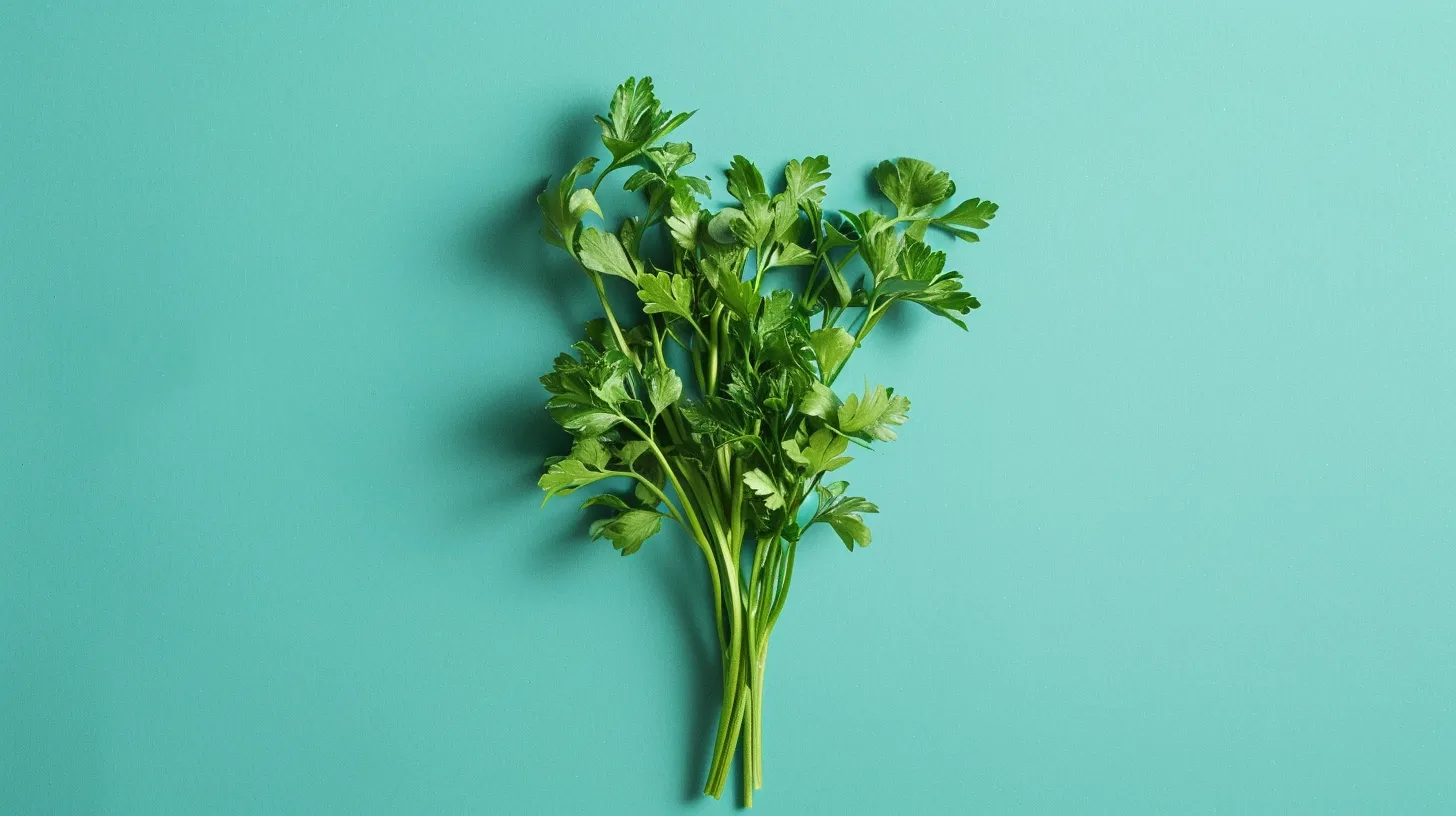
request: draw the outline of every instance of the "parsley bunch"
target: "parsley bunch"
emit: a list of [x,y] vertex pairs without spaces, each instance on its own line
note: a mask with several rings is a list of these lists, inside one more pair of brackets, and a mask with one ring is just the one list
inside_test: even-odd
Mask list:
[[[961,317],[979,305],[941,253],[923,242],[931,227],[972,243],[998,211],[996,203],[969,198],[938,214],[957,191],[949,176],[923,161],[902,158],[876,166],[872,177],[895,213],[824,211],[829,161],[822,155],[787,162],[782,183],[770,186],[753,162],[735,155],[725,180],[737,206],[710,209],[708,180],[683,173],[696,158],[689,143],[663,141],[692,115],[662,110],[649,78],[629,79],[616,89],[607,117],[597,117],[611,160],[587,183],[599,160],[586,157],[540,194],[544,238],[579,263],[605,311],[542,378],[552,418],[575,437],[569,455],[549,458],[539,484],[549,499],[610,478],[631,490],[595,494],[581,505],[609,510],[589,531],[629,556],[670,522],[680,525],[700,550],[707,568],[723,669],[722,705],[705,793],[718,798],[741,744],[745,802],[762,780],[761,732],[764,673],[768,643],[790,592],[797,550],[810,528],[824,524],[852,551],[872,542],[864,516],[878,509],[832,475],[851,462],[850,449],[894,440],[911,407],[908,398],[881,384],[841,396],[832,387],[850,357],[892,307],[914,304],[965,328]],[[608,174],[629,169],[624,187],[645,199],[645,213],[625,217],[611,230],[594,194]],[[607,280],[631,287],[642,306],[640,319],[627,326],[608,301]]]

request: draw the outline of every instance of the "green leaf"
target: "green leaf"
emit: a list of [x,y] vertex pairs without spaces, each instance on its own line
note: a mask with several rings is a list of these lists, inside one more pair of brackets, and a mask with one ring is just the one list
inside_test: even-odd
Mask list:
[[824,183],[830,178],[828,156],[820,155],[789,162],[785,170],[785,176],[787,188],[786,192],[789,199],[796,204],[807,201],[816,203],[822,201],[825,195]]
[[598,385],[592,387],[592,393],[602,404],[615,408],[632,398],[627,390],[625,373],[617,372],[609,375]]
[[856,545],[863,547],[869,546],[872,537],[870,530],[859,514],[855,513],[834,514],[825,520],[836,533],[849,551],[853,551]]
[[692,287],[690,282],[685,276],[658,273],[641,275],[637,280],[639,288],[637,295],[644,304],[644,312],[651,314],[664,313],[690,319],[692,315]]
[[934,250],[925,243],[918,240],[907,240],[899,257],[900,274],[903,278],[914,281],[933,282],[943,271],[946,259],[945,253]]
[[773,479],[759,469],[755,468],[744,474],[744,482],[752,491],[763,499],[766,508],[770,510],[778,509],[784,507],[784,498],[780,489]]
[[838,425],[839,429],[846,434],[856,434],[876,424],[884,414],[888,406],[889,395],[884,386],[875,386],[872,390],[867,384],[863,397],[852,393],[844,400],[837,413]]
[[692,251],[697,247],[698,235],[701,222],[701,211],[694,211],[687,214],[670,216],[664,219],[674,243],[679,247],[685,250]]
[[792,439],[782,441],[781,446],[788,458],[792,461],[805,466],[809,465],[810,461],[801,450],[797,441]]
[[730,168],[726,173],[728,193],[741,202],[746,203],[749,198],[760,195],[766,195],[766,190],[763,178],[759,170],[751,161],[740,155],[735,155]]
[[622,419],[619,415],[597,409],[589,408],[569,413],[559,420],[563,427],[581,436],[598,436],[615,426]]
[[984,229],[988,227],[990,221],[994,218],[998,208],[997,204],[977,198],[973,198],[962,202],[950,211],[934,219],[937,224],[944,224],[976,229]]
[[878,297],[887,297],[907,294],[924,290],[930,284],[926,281],[908,280],[901,278],[890,278],[879,283],[874,290],[874,294]]
[[690,117],[691,113],[674,116],[669,112],[662,110],[653,90],[651,77],[644,77],[640,82],[631,77],[616,89],[607,118],[595,117],[601,126],[603,143],[613,155],[614,161],[619,162],[665,135]]
[[594,506],[602,506],[621,511],[627,511],[631,509],[619,496],[609,493],[603,493],[588,498],[580,504],[580,509],[585,509]]
[[631,468],[636,460],[644,453],[651,448],[651,444],[647,441],[635,440],[622,444],[616,453],[617,459],[622,462],[624,466]]
[[863,396],[851,394],[840,407],[838,413],[838,427],[844,434],[857,434],[884,441],[893,441],[897,437],[891,427],[901,425],[906,421],[910,403],[908,399],[882,386],[876,386],[872,389],[867,385]]
[[586,212],[594,212],[600,219],[603,215],[597,200],[591,190],[586,188],[582,188],[574,191],[571,196],[569,204],[569,213],[578,220],[584,216]]
[[824,241],[822,249],[826,250],[844,247],[853,246],[857,239],[845,235],[843,231],[827,220],[822,221],[824,229]]
[[826,379],[832,376],[853,351],[855,344],[854,336],[841,327],[834,326],[815,330],[810,334],[809,341],[818,362],[821,377]]
[[581,234],[577,257],[585,268],[597,273],[612,275],[636,282],[638,275],[637,269],[627,255],[618,237],[610,233],[587,227]]
[[646,168],[640,169],[624,182],[623,189],[628,192],[635,192],[644,188],[653,183],[664,183],[663,177],[658,173]]
[[816,255],[794,243],[790,243],[785,245],[771,256],[765,267],[803,266],[812,265],[815,261]]
[[634,269],[640,267],[640,262],[635,257],[639,252],[642,232],[640,220],[634,216],[629,216],[622,221],[617,233],[620,244],[630,260]]
[[589,469],[587,465],[578,459],[566,458],[551,464],[546,472],[538,479],[538,486],[547,492],[543,504],[553,496],[568,494],[584,486],[613,475],[613,473]]
[[609,453],[599,440],[593,437],[586,437],[577,440],[572,447],[570,458],[580,461],[593,468],[600,470],[605,469],[610,459]]
[[797,241],[799,230],[799,210],[795,202],[783,192],[771,198],[772,221],[769,233],[774,242],[782,244],[792,244]]
[[708,235],[714,241],[720,244],[730,245],[738,242],[733,229],[734,222],[745,219],[743,211],[736,208],[727,207],[712,216],[708,223]]
[[775,211],[771,200],[766,194],[757,194],[743,200],[742,218],[734,219],[728,223],[729,229],[735,238],[744,245],[751,248],[760,246],[772,234],[775,224]]
[[828,420],[841,406],[840,400],[829,387],[820,382],[815,381],[801,399],[798,408],[804,414]]
[[739,278],[744,260],[741,251],[720,255],[710,255],[702,260],[702,269],[705,277],[722,302],[740,317],[751,321],[758,313],[760,298],[751,281],[744,281]]
[[821,485],[815,488],[818,498],[820,506],[820,510],[816,511],[816,515],[825,511],[833,500],[844,494],[848,486],[848,481],[839,481]]
[[[544,224],[540,233],[548,243],[566,250],[573,241],[581,219],[586,211],[594,211],[600,216],[600,208],[594,208],[596,203],[589,190],[575,190],[576,181],[582,175],[592,170],[598,160],[594,157],[587,157],[579,162],[563,176],[554,190],[549,186],[538,195],[537,201],[543,215]],[[584,191],[588,196],[580,196]]]
[[876,282],[895,274],[897,270],[897,261],[902,243],[899,234],[892,229],[887,229],[868,233],[861,237],[859,244],[861,253]]
[[828,429],[821,428],[810,437],[808,445],[803,452],[804,459],[801,463],[807,465],[810,474],[833,471],[851,462],[853,458],[840,455],[846,451],[849,441],[844,437],[834,433]]
[[827,263],[826,268],[833,286],[835,295],[838,299],[835,305],[842,306],[851,305],[855,296],[855,292],[851,290],[848,283],[843,276],[840,268],[831,263]]
[[885,411],[880,418],[878,422],[866,429],[866,433],[881,441],[893,441],[898,437],[892,428],[903,424],[907,421],[910,404],[910,400],[902,395],[892,394]]
[[809,524],[824,522],[829,524],[850,551],[857,545],[863,547],[871,543],[870,530],[863,520],[862,513],[878,513],[878,507],[863,498],[842,496],[847,484],[843,481],[829,485],[816,488],[819,500],[819,507]]
[[692,151],[691,143],[682,143],[666,143],[660,146],[645,149],[644,153],[659,169],[662,175],[669,176],[694,161],[696,156]]
[[656,492],[640,481],[635,482],[633,493],[634,497],[645,506],[652,508],[659,506],[662,500],[658,493],[665,485],[666,477],[656,457],[646,457],[634,468],[634,472],[641,476],[657,488]]
[[917,303],[933,313],[942,316],[964,329],[967,325],[956,316],[979,307],[980,303],[974,296],[962,290],[961,274],[944,271],[946,255],[917,240],[907,240],[899,257],[899,277],[885,281],[876,288],[876,294]]
[[795,316],[795,299],[791,291],[780,289],[773,292],[767,297],[762,299],[763,303],[762,312],[756,319],[754,328],[758,335],[765,336],[778,330],[785,325]]
[[604,537],[611,541],[614,548],[619,550],[623,556],[637,552],[645,541],[657,533],[661,527],[661,514],[651,510],[629,510],[609,519],[603,519],[593,523],[590,528],[591,540],[597,540]]
[[669,406],[675,403],[682,395],[682,382],[679,376],[673,369],[652,363],[647,369],[644,376],[647,384],[649,400],[654,410],[654,418]]
[[940,229],[963,241],[970,243],[975,243],[980,241],[979,235],[969,230],[940,226]]
[[953,195],[955,191],[955,185],[946,173],[937,171],[931,164],[917,159],[901,158],[894,162],[884,161],[873,170],[873,176],[882,193],[895,205],[900,218],[922,218],[932,215],[936,206]]

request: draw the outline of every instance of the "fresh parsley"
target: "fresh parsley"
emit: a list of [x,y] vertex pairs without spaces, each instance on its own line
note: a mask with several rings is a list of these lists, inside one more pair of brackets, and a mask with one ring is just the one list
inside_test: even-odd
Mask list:
[[[538,483],[549,499],[608,479],[631,490],[594,495],[582,504],[610,511],[590,526],[592,539],[606,539],[625,556],[636,552],[669,521],[679,525],[702,553],[710,582],[724,681],[722,705],[705,793],[718,798],[741,746],[746,803],[762,782],[762,700],[766,648],[792,584],[796,551],[810,529],[822,523],[851,551],[872,541],[864,516],[879,511],[871,501],[847,494],[847,481],[822,482],[854,459],[848,451],[894,440],[908,416],[910,400],[879,383],[842,396],[832,387],[851,356],[895,304],[915,304],[966,329],[962,317],[981,305],[924,239],[931,227],[972,243],[997,215],[997,204],[974,197],[949,206],[957,188],[947,173],[917,159],[884,160],[871,175],[895,213],[826,211],[827,156],[789,160],[781,182],[770,183],[753,161],[735,155],[724,177],[736,206],[710,209],[708,180],[685,172],[696,157],[690,144],[663,140],[693,115],[662,110],[650,78],[630,78],[616,89],[607,116],[597,118],[611,161],[587,184],[599,161],[585,157],[539,195],[544,239],[569,253],[589,278],[605,312],[542,379],[551,417],[576,438],[568,456],[552,457]],[[645,210],[610,227],[594,193],[609,174],[632,168],[623,187],[642,196]],[[605,280],[632,288],[643,307],[630,327],[609,303]],[[655,227],[662,240],[646,240]]]

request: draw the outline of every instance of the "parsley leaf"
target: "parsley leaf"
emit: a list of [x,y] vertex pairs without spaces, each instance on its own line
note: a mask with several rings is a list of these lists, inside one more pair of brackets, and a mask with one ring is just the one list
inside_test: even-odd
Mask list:
[[819,501],[819,508],[807,526],[821,522],[828,523],[851,552],[855,546],[866,547],[871,543],[871,532],[862,517],[862,513],[878,513],[877,506],[862,498],[841,495],[847,486],[843,481],[815,488]]
[[639,288],[637,295],[644,304],[644,313],[664,313],[692,320],[692,284],[683,276],[664,273],[642,274],[637,281]]
[[552,464],[536,483],[547,492],[546,500],[558,495],[568,494],[584,486],[613,475],[612,473],[590,468],[585,462],[574,458],[566,458]]
[[582,175],[591,171],[598,160],[594,157],[588,157],[579,162],[565,174],[554,190],[548,186],[537,198],[545,223],[541,231],[542,237],[550,244],[565,249],[571,245],[582,217],[588,212],[595,212],[600,218],[602,213],[590,189],[575,189],[576,180]]
[[785,171],[788,198],[797,205],[806,202],[819,203],[826,195],[824,184],[830,177],[828,156],[820,155],[799,160],[791,160],[787,165]]
[[804,394],[798,406],[799,410],[806,415],[826,419],[831,417],[842,407],[838,396],[827,386],[817,381],[812,383],[809,391]]
[[662,515],[652,510],[633,509],[621,513],[613,517],[595,522],[590,527],[590,536],[593,541],[604,537],[610,540],[613,546],[624,556],[630,555],[638,551],[644,542],[660,531]]
[[956,188],[947,173],[939,172],[929,163],[912,158],[901,158],[892,163],[887,160],[878,165],[873,172],[873,176],[882,193],[895,205],[901,218],[923,218],[933,214],[935,207],[952,196]]
[[654,417],[671,405],[677,402],[682,394],[682,383],[680,377],[673,369],[663,366],[659,366],[654,363],[648,367],[644,375],[647,383],[649,400],[654,410]]
[[733,197],[743,203],[756,196],[766,196],[766,190],[764,180],[761,173],[753,163],[743,156],[735,155],[731,166],[726,174],[728,192]]
[[962,202],[952,210],[934,219],[937,224],[946,224],[974,229],[984,229],[988,227],[990,222],[995,216],[998,207],[995,203],[977,198],[973,198]]
[[848,445],[848,441],[845,437],[835,434],[830,430],[821,428],[810,437],[808,447],[802,452],[810,475],[835,470],[853,461],[851,457],[842,456]]
[[962,289],[961,276],[958,272],[944,270],[946,258],[945,253],[933,250],[921,241],[911,239],[906,241],[898,259],[898,277],[884,282],[876,287],[876,292],[881,295],[916,303],[930,311],[949,320],[964,330],[968,326],[956,316],[962,315],[980,306],[979,300]]
[[591,271],[620,277],[635,283],[638,276],[637,269],[631,261],[617,236],[589,227],[581,234],[578,255],[582,265]]
[[744,473],[744,482],[752,491],[763,499],[765,506],[770,510],[779,509],[784,506],[784,495],[774,480],[761,470],[755,468]]
[[841,327],[833,326],[816,330],[810,334],[810,343],[814,351],[822,377],[828,378],[834,374],[853,351],[855,344],[854,336]]
[[654,93],[651,77],[644,77],[640,82],[632,77],[618,87],[612,99],[608,117],[595,117],[601,127],[603,143],[611,153],[616,164],[620,164],[687,121],[693,113],[682,113],[675,116],[669,111],[663,111]]
[[910,403],[908,399],[883,386],[870,388],[867,384],[863,396],[850,394],[839,407],[837,415],[839,429],[844,433],[852,435],[859,434],[883,441],[893,441],[897,437],[891,426],[899,426],[906,421]]

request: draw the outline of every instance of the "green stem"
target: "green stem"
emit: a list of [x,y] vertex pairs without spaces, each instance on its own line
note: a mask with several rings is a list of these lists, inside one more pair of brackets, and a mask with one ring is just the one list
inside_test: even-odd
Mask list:
[[615,338],[619,346],[632,362],[637,369],[641,370],[641,363],[627,343],[608,300],[606,292],[600,274],[588,271],[588,275],[596,291]]
[[844,368],[852,355],[869,333],[883,316],[892,301],[888,301],[879,307],[870,306],[865,320],[855,335],[854,344],[839,365],[825,381],[825,385],[831,385]]
[[762,711],[763,687],[768,643],[766,633],[760,643],[753,664],[752,694],[750,699],[751,713],[752,754],[751,773],[754,789],[761,789],[763,773],[762,750]]
[[738,751],[740,736],[751,692],[747,661],[744,661],[739,673],[735,673],[733,681],[729,686],[731,695],[725,690],[724,706],[720,714],[720,735],[705,793],[716,798],[720,798],[735,755]]
[[790,544],[784,572],[774,604],[767,621],[768,632],[771,632],[781,612],[791,584],[795,558],[798,542],[794,542]]

